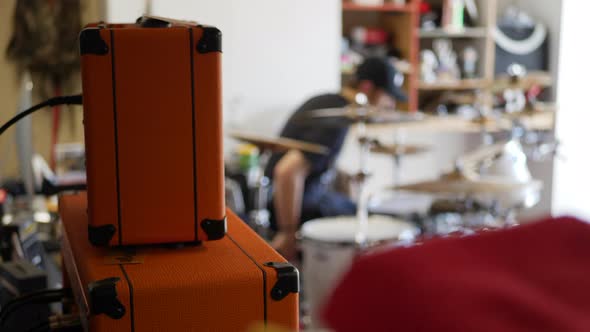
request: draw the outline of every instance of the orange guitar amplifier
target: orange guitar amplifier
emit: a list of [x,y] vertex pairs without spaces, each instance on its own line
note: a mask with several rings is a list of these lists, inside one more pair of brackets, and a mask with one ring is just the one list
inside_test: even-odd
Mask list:
[[61,197],[59,204],[64,229],[63,254],[65,268],[86,330],[91,332],[146,331],[244,331],[255,325],[262,324],[281,326],[289,330],[298,330],[298,271],[270,247],[244,223],[228,210],[228,234],[219,241],[204,242],[200,245],[170,246],[141,246],[134,249],[127,248],[103,248],[90,245],[85,237],[87,230],[86,193]]
[[136,24],[96,24],[86,27],[80,35],[87,170],[89,229],[88,233],[91,243],[98,246],[194,242],[221,239],[225,232],[224,181],[222,147],[221,34],[217,28],[153,17],[141,17]]

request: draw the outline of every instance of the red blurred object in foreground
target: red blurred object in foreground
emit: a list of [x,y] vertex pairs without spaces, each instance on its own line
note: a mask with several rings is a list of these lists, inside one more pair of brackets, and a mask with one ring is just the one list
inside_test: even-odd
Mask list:
[[329,299],[323,315],[328,325],[336,331],[553,331],[590,331],[590,225],[572,218],[558,218],[505,230],[466,237],[434,240],[415,247],[390,250],[362,257],[356,262]]

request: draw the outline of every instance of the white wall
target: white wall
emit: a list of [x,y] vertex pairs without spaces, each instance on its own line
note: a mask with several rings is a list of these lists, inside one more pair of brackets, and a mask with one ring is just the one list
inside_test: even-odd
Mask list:
[[147,11],[148,0],[127,0],[123,1],[119,0],[106,0],[106,13],[105,17],[107,22],[114,23],[122,23],[133,22],[140,16]]
[[590,76],[590,50],[586,42],[587,38],[587,31],[583,24],[588,21],[588,13],[590,13],[590,1],[564,0],[560,66],[559,75],[560,83],[557,93],[560,110],[558,116],[556,129],[558,137],[563,143],[563,150],[566,160],[556,164],[555,172],[554,211],[558,214],[575,214],[590,221],[590,203],[588,192],[590,185],[590,156],[589,152],[590,132],[588,125],[590,121],[590,112],[587,81]]
[[[151,14],[179,19],[194,20],[219,27],[223,34],[223,64],[224,112],[226,128],[242,129],[270,135],[278,132],[287,116],[308,97],[321,92],[338,91],[340,87],[340,73],[339,65],[341,20],[340,0],[198,0],[151,0]],[[124,1],[110,0],[108,8],[109,18],[118,21],[133,21],[145,9],[145,0]]]

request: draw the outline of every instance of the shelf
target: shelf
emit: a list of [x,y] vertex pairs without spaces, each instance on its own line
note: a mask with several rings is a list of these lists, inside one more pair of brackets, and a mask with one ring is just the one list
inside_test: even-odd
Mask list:
[[490,83],[488,80],[482,79],[469,79],[465,80],[460,80],[452,82],[431,83],[419,82],[419,89],[425,91],[450,90],[463,90],[480,89],[489,87]]
[[381,5],[360,5],[355,3],[349,2],[342,2],[342,9],[345,11],[375,11],[379,12],[400,13],[409,13],[414,11],[414,7],[408,4],[404,5],[400,5],[389,3]]
[[466,28],[459,30],[454,30],[445,28],[441,28],[429,30],[420,29],[419,34],[420,38],[485,38],[488,36],[486,28],[480,27],[474,28]]
[[[403,74],[406,75],[411,75],[415,72],[414,67],[412,64],[405,61],[399,61],[399,60],[393,62],[394,67],[398,72]],[[356,68],[349,70],[341,70],[342,77],[343,76],[352,76],[356,72]]]

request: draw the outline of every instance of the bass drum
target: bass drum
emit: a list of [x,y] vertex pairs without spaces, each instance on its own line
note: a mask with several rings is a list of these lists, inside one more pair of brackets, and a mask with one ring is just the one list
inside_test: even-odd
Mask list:
[[[300,233],[303,258],[302,276],[303,284],[303,294],[307,303],[310,314],[312,328],[321,328],[318,312],[326,298],[350,266],[356,256],[360,251],[355,242],[355,238],[358,228],[358,222],[355,216],[348,217],[335,217],[312,220],[303,225]],[[370,216],[369,221],[368,234],[369,248],[384,244],[411,243],[418,234],[418,228],[411,223],[385,216]]]

